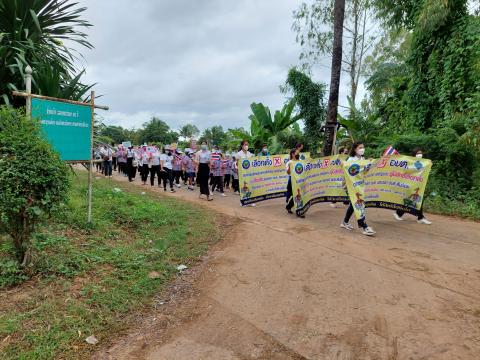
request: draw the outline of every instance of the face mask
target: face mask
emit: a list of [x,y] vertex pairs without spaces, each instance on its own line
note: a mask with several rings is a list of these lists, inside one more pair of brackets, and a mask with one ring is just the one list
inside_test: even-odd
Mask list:
[[173,154],[170,152],[166,153],[170,156]]
[[355,152],[360,156],[363,156],[365,152],[365,149],[363,148],[359,149]]
[[419,158],[423,158],[423,154],[416,154],[416,157]]
[[248,145],[244,145],[243,148],[244,151],[248,151],[249,147]]
[[201,148],[203,150],[207,150],[207,145],[202,145]]

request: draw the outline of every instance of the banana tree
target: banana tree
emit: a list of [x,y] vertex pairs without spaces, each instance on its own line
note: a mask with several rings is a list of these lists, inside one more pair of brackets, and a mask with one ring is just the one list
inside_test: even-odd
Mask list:
[[[80,17],[86,8],[78,7],[78,3],[68,0],[0,0],[0,101],[8,102],[12,90],[20,90],[24,88],[24,77],[23,70],[28,64],[34,69],[33,80],[34,78],[33,91],[38,92],[35,81],[41,82],[35,71],[50,67],[64,75],[64,80],[74,80],[76,51],[66,45],[75,43],[88,48],[94,47],[86,40],[87,35],[81,30],[91,25]],[[52,95],[43,91],[44,95]]]

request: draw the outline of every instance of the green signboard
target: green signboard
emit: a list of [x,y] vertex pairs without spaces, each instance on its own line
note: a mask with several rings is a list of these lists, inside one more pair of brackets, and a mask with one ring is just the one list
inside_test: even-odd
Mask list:
[[59,152],[62,160],[69,161],[90,160],[92,152],[91,139],[91,111],[91,107],[55,101],[32,98],[32,118],[36,118],[40,119],[42,130],[49,142],[51,143],[55,150]]

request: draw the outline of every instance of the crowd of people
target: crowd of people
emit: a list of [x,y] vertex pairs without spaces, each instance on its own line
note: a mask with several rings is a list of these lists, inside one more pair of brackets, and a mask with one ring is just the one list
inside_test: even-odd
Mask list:
[[[200,149],[196,150],[187,148],[183,151],[171,145],[167,145],[162,148],[155,146],[132,146],[126,147],[122,145],[112,146],[102,145],[97,147],[94,153],[98,173],[102,172],[106,177],[112,177],[112,172],[117,171],[124,176],[131,182],[135,181],[138,174],[143,186],[149,179],[150,186],[154,186],[157,179],[157,186],[174,193],[176,188],[184,187],[189,190],[194,191],[195,187],[199,187],[199,197],[212,202],[215,191],[219,192],[221,196],[227,196],[224,191],[231,189],[233,194],[240,195],[238,172],[238,165],[241,160],[255,156],[249,149],[249,141],[242,141],[238,153],[223,153],[216,145],[211,151],[205,142],[201,144]],[[295,160],[299,159],[303,148],[303,144],[298,144],[290,151],[289,160],[286,164],[286,172],[289,178],[286,191],[286,209],[289,214],[293,214],[294,198],[292,191],[291,174],[291,167]],[[365,146],[362,142],[355,142],[350,149],[340,147],[339,154],[349,155],[347,161],[355,161],[364,160]],[[339,226],[344,229],[350,231],[355,228],[349,223],[354,211],[351,201],[343,204],[348,206],[343,220]],[[364,235],[372,236],[377,233],[368,225],[365,216],[356,222]],[[423,204],[418,215],[418,223],[430,225],[432,223],[424,217]],[[268,146],[264,145],[257,156],[269,156]],[[397,210],[394,214],[394,218],[399,221],[403,221],[404,212]],[[419,158],[423,157],[423,151],[417,147],[411,155]],[[301,219],[306,216],[297,214]],[[332,202],[333,207],[337,206]]]
[[126,147],[122,145],[98,145],[94,152],[94,157],[96,161],[96,170],[110,179],[115,171],[128,178],[130,182],[140,179],[141,183],[146,186],[148,181],[151,186],[157,186],[174,193],[176,188],[186,187],[186,189],[193,191],[197,185],[200,189],[200,197],[211,201],[213,192],[218,191],[222,196],[226,196],[225,191],[232,189],[234,194],[239,195],[238,170],[236,159],[238,154],[222,153],[217,146],[211,152],[205,142],[198,151],[188,148],[183,151],[170,145],[160,148],[156,146],[132,146]]

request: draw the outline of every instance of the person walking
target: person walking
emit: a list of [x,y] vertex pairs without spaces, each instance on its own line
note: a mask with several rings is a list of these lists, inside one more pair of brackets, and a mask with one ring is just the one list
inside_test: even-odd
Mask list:
[[206,142],[202,142],[201,146],[201,150],[198,151],[196,155],[197,175],[197,181],[200,187],[200,193],[199,197],[206,196],[207,201],[213,200],[210,195],[209,184],[210,170],[210,166],[209,166],[211,158],[211,154],[207,146]]
[[221,195],[221,196],[225,197],[224,189],[223,184],[226,166],[226,164],[224,161],[223,155],[220,152],[220,158],[218,158],[212,161],[212,166],[211,170],[213,174],[213,178],[212,193],[213,194],[216,188],[220,191]]
[[150,178],[150,184],[153,188],[155,180],[155,177],[157,177],[158,188],[159,187],[161,186],[161,176],[160,172],[161,164],[161,156],[159,150],[155,148],[155,149],[149,158]]
[[[254,156],[253,153],[249,152],[249,143],[247,140],[243,140],[240,144],[240,149],[237,153],[236,155],[237,163],[237,169],[238,169],[242,160],[250,158]],[[251,203],[253,204],[246,205],[242,205],[242,207],[248,206],[252,207],[256,207],[256,203]]]
[[104,175],[110,178],[112,177],[112,158],[113,152],[111,148],[107,146],[103,148],[101,153],[104,161]]
[[133,147],[132,146],[128,148],[126,152],[127,160],[126,165],[126,169],[129,182],[132,182],[133,180],[133,176],[134,168],[133,163],[135,159],[135,152]]
[[[365,151],[365,147],[363,143],[358,141],[353,144],[350,152],[350,156],[347,160],[347,162],[365,160],[364,155]],[[347,209],[344,219],[340,226],[340,227],[349,231],[353,230],[353,226],[349,224],[349,221],[354,212],[354,209],[351,200]],[[359,228],[361,228],[364,235],[368,236],[372,236],[376,234],[376,233],[372,228],[367,225],[365,215],[357,221]]]
[[152,155],[147,152],[147,147],[143,145],[141,155],[142,168],[141,175],[142,185],[146,185],[147,180],[149,175],[149,165],[150,155]]
[[173,177],[175,181],[175,185],[177,188],[181,188],[180,180],[183,179],[182,163],[183,159],[182,152],[178,149],[174,151],[173,156],[173,165],[172,163],[173,168],[172,169],[173,173]]
[[238,172],[238,168],[237,161],[235,156],[232,156],[231,175],[232,173],[232,184],[233,190],[235,195],[240,195],[239,182]]
[[231,156],[230,154],[226,154],[226,161],[225,159],[226,165],[225,169],[224,184],[224,188],[226,189],[230,189],[230,184],[232,176],[232,161]]
[[[424,199],[422,199],[422,204],[417,217],[417,221],[419,224],[430,225],[433,223],[430,221],[424,216],[423,211],[423,203]],[[419,159],[423,158],[423,151],[422,149],[417,147],[413,151],[411,155]],[[396,210],[396,212],[394,212],[394,218],[398,221],[403,221],[405,220],[401,217],[405,214],[405,211],[400,210]]]
[[[170,186],[170,192],[173,193],[175,192],[173,184],[174,183],[173,178],[173,170],[172,172],[174,157],[170,145],[166,145],[164,148],[160,158],[160,168],[162,173],[163,179],[163,183],[164,191],[167,191],[167,180]],[[160,181],[159,184],[160,187]]]

